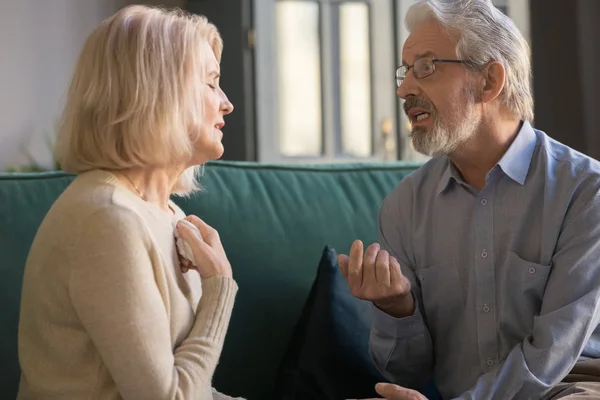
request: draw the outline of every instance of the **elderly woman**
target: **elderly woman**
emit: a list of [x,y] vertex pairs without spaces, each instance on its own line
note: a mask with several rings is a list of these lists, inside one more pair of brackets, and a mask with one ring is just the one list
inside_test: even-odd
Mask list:
[[[196,189],[195,172],[205,161],[221,158],[223,117],[234,109],[219,86],[219,63],[223,44],[216,28],[203,17],[132,5],[101,23],[89,37],[78,60],[66,102],[57,150],[63,169],[78,175],[50,209],[34,240],[25,268],[19,334],[19,354],[22,374],[18,399],[58,398],[71,399],[229,399],[212,389],[211,381],[221,352],[237,290],[230,266],[216,231],[197,217],[187,216],[170,199],[171,194],[186,195]],[[188,243],[192,253],[184,260],[177,248],[176,235]]]

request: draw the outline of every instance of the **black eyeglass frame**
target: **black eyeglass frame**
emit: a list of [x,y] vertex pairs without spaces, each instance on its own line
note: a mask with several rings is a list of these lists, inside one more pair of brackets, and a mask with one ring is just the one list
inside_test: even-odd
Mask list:
[[[431,60],[431,66],[433,67],[430,73],[423,75],[417,76],[416,74],[414,75],[416,79],[422,79],[430,76],[434,74],[436,70],[435,63],[458,63],[462,64],[471,65],[470,61],[464,60],[439,59],[432,57],[424,57],[417,59],[414,64],[409,66],[405,65],[402,65],[397,68],[395,76],[397,87],[399,87],[406,76],[411,69],[413,69],[413,75],[414,73],[414,65],[421,60]],[[400,73],[403,69],[405,70],[403,74]]]

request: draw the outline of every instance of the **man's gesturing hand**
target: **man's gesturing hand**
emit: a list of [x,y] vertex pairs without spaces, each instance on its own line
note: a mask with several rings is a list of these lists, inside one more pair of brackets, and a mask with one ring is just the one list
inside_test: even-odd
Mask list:
[[370,301],[383,311],[397,318],[409,316],[414,313],[414,302],[411,292],[411,283],[402,273],[398,261],[385,250],[381,250],[379,244],[373,244],[368,247],[363,258],[363,243],[359,240],[355,240],[351,247],[349,256],[342,254],[338,256],[338,263],[353,295],[357,298]]
[[425,396],[418,392],[414,390],[404,388],[397,385],[386,383],[378,383],[375,388],[379,395],[383,396],[383,399],[362,399],[365,400],[428,400]]

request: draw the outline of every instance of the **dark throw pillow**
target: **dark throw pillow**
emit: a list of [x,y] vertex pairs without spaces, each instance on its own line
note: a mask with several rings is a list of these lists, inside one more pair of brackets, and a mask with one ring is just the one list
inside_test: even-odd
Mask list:
[[[315,279],[288,347],[278,371],[273,400],[335,400],[379,398],[374,389],[375,383],[388,381],[376,370],[369,353],[369,337],[372,318],[372,304],[353,297],[339,268],[335,251],[327,246],[323,250]],[[429,400],[442,400],[440,395],[431,381],[421,391]]]
[[372,315],[371,304],[356,298],[352,295],[345,280],[338,267],[337,256],[333,249],[325,247],[318,268],[317,275],[285,355],[278,372],[274,396],[278,400],[330,400],[357,399],[379,397],[374,390],[375,383],[386,381],[375,368],[369,354],[368,345]]

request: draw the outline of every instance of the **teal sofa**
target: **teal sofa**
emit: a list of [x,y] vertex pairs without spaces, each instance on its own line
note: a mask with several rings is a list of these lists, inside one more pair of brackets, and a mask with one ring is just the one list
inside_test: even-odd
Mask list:
[[[341,252],[347,252],[353,240],[360,239],[367,244],[377,240],[377,213],[383,198],[406,176],[417,168],[419,164],[398,163],[294,166],[222,161],[207,164],[202,181],[205,190],[187,199],[175,199],[185,212],[198,215],[219,231],[240,288],[214,385],[224,392],[254,400],[266,400],[271,398],[278,368],[289,343],[314,279],[323,248],[326,244]],[[17,353],[17,334],[21,285],[25,261],[37,228],[51,205],[74,178],[61,172],[25,174],[0,174],[0,304],[0,399],[15,399],[20,374]]]

